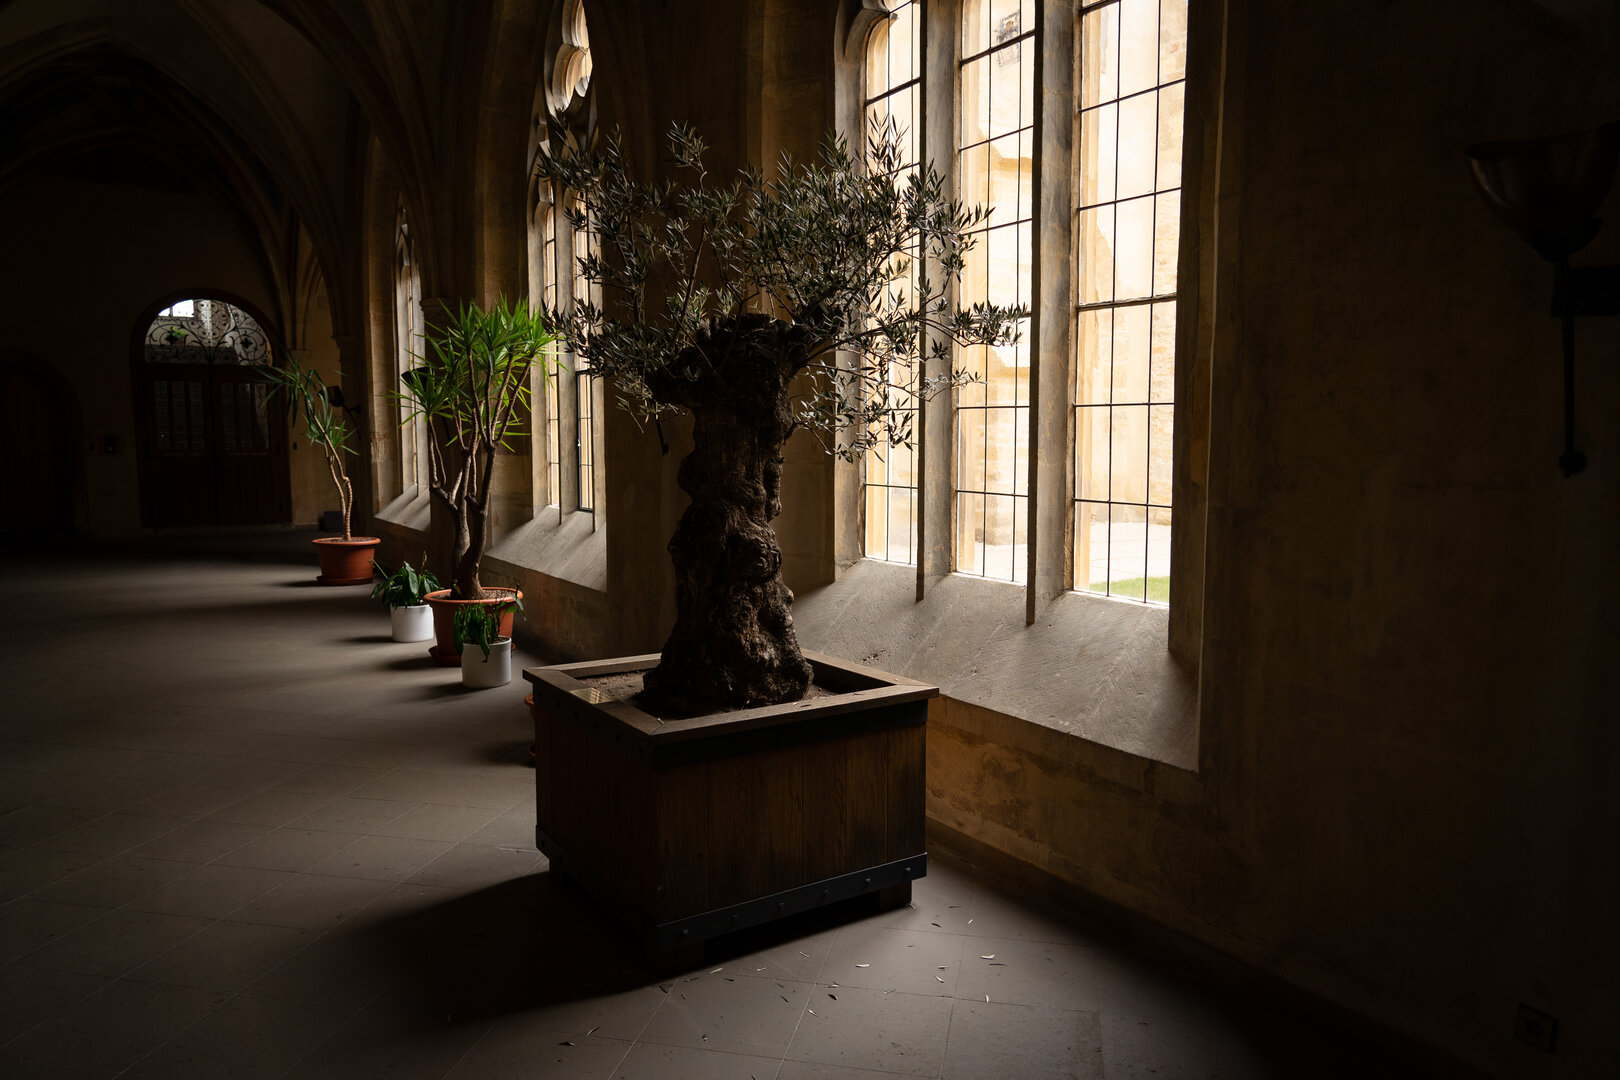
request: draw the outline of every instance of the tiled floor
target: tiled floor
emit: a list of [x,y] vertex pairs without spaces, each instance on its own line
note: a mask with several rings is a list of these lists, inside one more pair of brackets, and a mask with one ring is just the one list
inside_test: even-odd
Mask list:
[[533,787],[523,686],[464,693],[455,671],[430,666],[423,646],[390,643],[386,615],[366,605],[364,588],[317,588],[305,536],[279,532],[91,548],[46,560],[9,558],[0,577],[6,598],[0,696],[0,1074],[13,1078],[452,1080],[730,1077],[759,1080],[871,1080],[890,1075],[962,1078],[1227,1078],[1389,1075],[1339,1039],[1256,1013],[1155,968],[1098,932],[1024,900],[938,852],[910,907],[879,915],[820,917],[730,942],[698,971],[660,979],[585,897],[552,878],[533,844]]

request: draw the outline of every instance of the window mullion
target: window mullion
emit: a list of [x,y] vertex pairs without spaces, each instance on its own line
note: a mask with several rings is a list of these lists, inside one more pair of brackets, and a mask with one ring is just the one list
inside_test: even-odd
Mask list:
[[1051,0],[1037,6],[1036,31],[1033,204],[1031,233],[1034,241],[1031,302],[1030,447],[1027,513],[1028,568],[1026,582],[1026,620],[1032,623],[1040,606],[1063,592],[1068,584],[1068,492],[1072,490],[1072,417],[1069,402],[1072,320],[1075,293],[1072,270],[1073,218],[1069,211],[1074,179],[1074,127],[1071,117],[1074,94],[1074,55],[1079,4],[1076,0]]

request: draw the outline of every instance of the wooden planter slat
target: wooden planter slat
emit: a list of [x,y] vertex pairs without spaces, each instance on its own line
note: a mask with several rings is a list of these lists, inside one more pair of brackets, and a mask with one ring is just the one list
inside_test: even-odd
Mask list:
[[526,670],[525,677],[534,684],[538,844],[559,870],[596,894],[655,950],[668,949],[850,896],[886,890],[890,899],[909,895],[909,881],[927,872],[923,836],[925,720],[933,687],[808,653],[820,684],[846,692],[776,707],[663,722],[578,680],[650,669],[657,655]]

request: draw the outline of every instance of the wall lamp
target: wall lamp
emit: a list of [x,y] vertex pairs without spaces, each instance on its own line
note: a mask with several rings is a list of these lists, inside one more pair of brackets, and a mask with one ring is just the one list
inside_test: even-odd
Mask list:
[[1590,243],[1602,224],[1596,216],[1620,163],[1620,121],[1577,133],[1541,138],[1478,143],[1465,148],[1475,184],[1491,210],[1555,267],[1551,314],[1561,319],[1564,363],[1564,450],[1558,461],[1566,477],[1583,470],[1586,456],[1574,447],[1574,322],[1577,317],[1620,315],[1620,266],[1571,268],[1569,257]]
[[325,396],[329,405],[335,408],[342,409],[353,416],[358,430],[360,423],[360,411],[358,407],[347,405],[344,393],[341,385],[332,385],[325,388]]

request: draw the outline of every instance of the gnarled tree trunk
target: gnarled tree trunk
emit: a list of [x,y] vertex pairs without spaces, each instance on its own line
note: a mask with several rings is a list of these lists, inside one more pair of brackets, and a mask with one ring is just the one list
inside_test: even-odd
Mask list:
[[[668,546],[675,570],[677,618],[658,667],[644,677],[645,696],[658,708],[685,714],[774,704],[801,699],[809,687],[812,669],[799,650],[789,609],[793,596],[781,580],[781,553],[770,521],[779,513],[783,446],[792,428],[787,384],[801,365],[777,335],[766,334],[767,342],[729,341],[729,348],[710,347],[675,368],[697,376],[670,394],[679,393],[694,416],[694,448],[681,465],[677,480],[692,500]],[[721,351],[726,358],[710,367]]]

